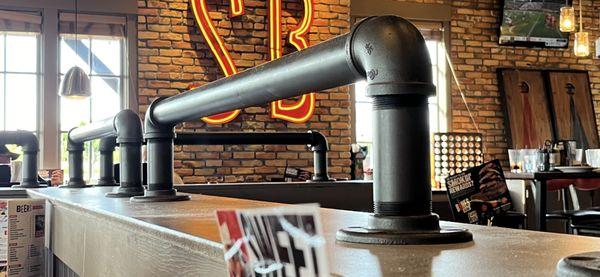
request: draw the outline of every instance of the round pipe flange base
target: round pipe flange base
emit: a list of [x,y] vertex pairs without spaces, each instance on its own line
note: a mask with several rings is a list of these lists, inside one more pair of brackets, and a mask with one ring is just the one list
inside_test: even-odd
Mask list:
[[337,240],[341,241],[354,243],[375,244],[413,245],[424,244],[439,244],[460,243],[472,241],[472,235],[468,230],[460,228],[440,228],[438,215],[434,214],[410,216],[386,216],[375,214],[368,217],[368,226],[362,227],[350,227],[339,230],[336,235]]
[[139,187],[141,188],[130,189],[132,188],[120,188],[116,190],[118,191],[113,192],[109,192],[105,194],[106,197],[111,198],[126,198],[136,196],[140,196],[144,195],[144,191],[143,187]]
[[169,189],[165,190],[146,190],[144,196],[136,196],[131,198],[130,201],[135,202],[160,202],[181,201],[189,200],[191,199],[189,195],[183,195],[177,194],[177,190],[173,189]]
[[371,229],[364,227],[348,227],[338,231],[336,235],[336,239],[344,242],[370,244],[395,245],[409,245],[432,244],[439,244],[462,243],[472,241],[472,235],[468,230],[459,228],[443,228],[439,230],[423,231],[416,231],[412,232],[408,231],[383,230],[375,229]]
[[68,184],[64,185],[57,186],[60,188],[71,188],[76,189],[92,187],[93,186],[82,185],[84,186],[80,185],[73,185]]
[[585,253],[576,254],[563,258],[558,262],[557,267],[556,276],[600,276],[600,252],[589,252]]
[[94,187],[114,187],[119,186],[119,185],[115,183],[116,184],[95,184]]
[[188,195],[181,195],[176,194],[172,195],[165,195],[145,196],[147,195],[141,196],[137,196],[131,197],[130,201],[133,202],[143,203],[152,202],[165,202],[178,201],[182,201],[191,200],[191,197]]
[[119,184],[115,182],[99,182],[93,186],[98,187],[110,187],[119,186]]
[[44,188],[49,187],[46,185],[42,185],[38,184],[36,185],[14,185],[10,187],[15,188],[19,188],[26,189],[33,188],[31,189],[36,188]]

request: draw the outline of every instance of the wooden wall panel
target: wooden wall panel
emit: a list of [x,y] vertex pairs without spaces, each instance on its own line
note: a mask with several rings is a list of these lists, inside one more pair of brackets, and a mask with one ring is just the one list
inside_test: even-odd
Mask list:
[[543,145],[545,140],[553,138],[552,124],[545,89],[544,77],[541,71],[518,70],[512,69],[504,69],[500,71],[501,81],[504,89],[505,111],[505,117],[508,123],[508,133],[510,134],[511,148],[536,148]]
[[594,112],[592,104],[589,80],[587,72],[558,72],[548,72],[548,81],[550,85],[552,108],[555,122],[556,134],[558,140],[568,140],[572,139],[577,141],[577,148],[599,148],[599,142]]

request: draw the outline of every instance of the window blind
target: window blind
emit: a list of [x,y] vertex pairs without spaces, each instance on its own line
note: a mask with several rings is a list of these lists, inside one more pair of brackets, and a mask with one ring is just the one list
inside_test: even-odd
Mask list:
[[0,31],[11,32],[31,32],[40,33],[41,31],[42,18],[40,13],[32,12],[9,11],[5,10],[0,10]]
[[418,21],[411,21],[419,30],[423,36],[425,40],[436,40],[438,41],[443,40],[443,27],[442,23],[438,22]]
[[75,13],[61,13],[60,15],[59,32],[63,34],[79,34],[97,36],[125,37],[125,32],[126,18],[117,16],[96,15],[84,14],[77,14],[77,29],[75,26]]

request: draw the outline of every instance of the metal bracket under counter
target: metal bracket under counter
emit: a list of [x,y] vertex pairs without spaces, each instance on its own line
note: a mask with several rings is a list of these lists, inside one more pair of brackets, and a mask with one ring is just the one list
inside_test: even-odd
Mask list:
[[[51,188],[28,190],[30,197],[49,199],[51,213],[50,220],[50,250],[79,276],[171,276],[175,273],[179,276],[225,276],[225,263],[214,216],[215,209],[228,209],[262,207],[282,204],[202,195],[191,195],[191,201],[163,203],[131,203],[127,199],[105,198],[103,194],[113,189],[108,187],[97,187],[83,190]],[[370,245],[336,242],[335,235],[340,227],[360,225],[368,217],[367,213],[352,212],[329,209],[320,209],[327,246],[328,257],[332,274],[342,276],[458,275],[465,276],[480,276],[493,272],[516,276],[531,275],[552,276],[558,261],[568,255],[600,249],[600,239],[594,238],[453,223],[441,221],[442,226],[463,228],[467,227],[473,232],[475,242],[461,244],[408,246],[396,245]]]

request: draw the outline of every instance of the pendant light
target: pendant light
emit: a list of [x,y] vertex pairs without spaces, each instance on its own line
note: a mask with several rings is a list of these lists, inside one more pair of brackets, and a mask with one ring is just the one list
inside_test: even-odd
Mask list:
[[[58,94],[62,97],[73,99],[81,99],[91,97],[90,80],[88,76],[83,69],[77,66],[73,66],[72,68],[68,70],[64,77]],[[77,0],[74,0],[75,6],[75,44],[76,42],[75,50],[77,56],[78,54],[78,48],[79,44],[77,36],[78,34],[78,15]]]
[[589,35],[588,32],[584,32],[583,30],[582,17],[582,1],[584,0],[579,0],[579,19],[580,23],[579,30],[575,35],[574,52],[576,56],[581,57],[585,57],[589,55],[590,51]]
[[560,8],[560,31],[563,32],[571,32],[575,31],[575,10],[573,6],[569,6],[568,1],[568,0],[565,1],[565,6]]

